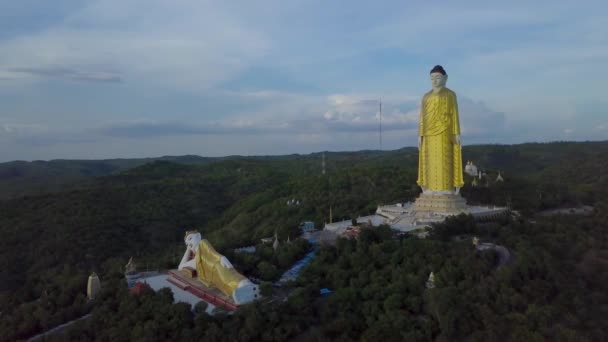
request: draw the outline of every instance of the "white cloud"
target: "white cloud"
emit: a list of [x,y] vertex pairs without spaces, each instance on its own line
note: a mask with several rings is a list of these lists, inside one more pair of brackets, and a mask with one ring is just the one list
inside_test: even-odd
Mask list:
[[0,135],[3,135],[7,137],[15,137],[30,136],[44,133],[48,131],[48,127],[43,124],[33,124],[9,122],[0,119]]
[[[159,1],[134,1],[130,2],[98,0],[67,18],[61,25],[0,42],[0,69],[5,78],[13,78],[17,70],[79,69],[87,78],[107,74],[106,68],[116,70],[122,74],[127,82],[148,80],[160,85],[175,86],[198,89],[205,89],[229,78],[264,55],[269,43],[265,37],[254,29],[245,25],[222,8],[192,1],[182,3],[178,6],[171,2]],[[39,72],[29,72],[30,76],[37,78],[49,76]]]

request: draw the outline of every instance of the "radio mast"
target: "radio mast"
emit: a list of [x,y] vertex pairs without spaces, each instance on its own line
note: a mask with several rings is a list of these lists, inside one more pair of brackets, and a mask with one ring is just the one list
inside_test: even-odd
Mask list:
[[322,155],[322,175],[325,175],[326,171],[325,154],[325,152],[323,152]]
[[382,150],[382,104],[381,99],[380,97],[379,104],[379,138],[380,150]]

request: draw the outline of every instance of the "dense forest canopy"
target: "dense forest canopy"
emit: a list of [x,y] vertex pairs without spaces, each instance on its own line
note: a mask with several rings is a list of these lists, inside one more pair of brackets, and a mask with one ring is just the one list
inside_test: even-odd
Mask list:
[[[194,316],[181,305],[171,305],[170,293],[146,294],[146,300],[128,297],[120,280],[122,268],[131,255],[153,270],[174,267],[183,250],[183,232],[196,227],[221,251],[229,254],[231,248],[253,244],[277,232],[281,239],[297,236],[299,222],[312,219],[319,228],[328,218],[330,206],[335,220],[373,213],[377,205],[413,200],[419,193],[416,181],[417,150],[411,147],[395,151],[325,152],[327,174],[321,175],[321,153],[271,157],[204,158],[191,156],[152,160],[17,162],[0,164],[0,202],[0,339],[24,338],[92,311],[93,317],[74,328],[85,336],[93,331],[109,339],[121,330],[98,317],[109,313],[124,325],[142,326],[134,336],[129,331],[122,339],[143,338],[147,331],[148,311],[154,308],[175,319],[163,334],[179,338],[226,336],[231,328],[247,332],[233,338],[371,339],[385,337],[391,339],[499,339],[503,336],[531,339],[578,338],[599,339],[608,301],[599,289],[605,280],[608,263],[606,240],[608,179],[608,142],[563,143],[467,146],[463,150],[463,161],[472,160],[489,175],[474,188],[468,175],[462,192],[468,202],[510,206],[523,216],[513,221],[478,226],[464,218],[439,227],[429,240],[408,239],[396,240],[387,232],[364,233],[363,238],[323,249],[295,286],[288,303],[268,308],[263,302],[244,309],[232,317]],[[455,234],[477,234],[512,249],[517,257],[513,264],[495,271],[493,254],[476,255],[466,243],[452,241]],[[263,251],[251,259],[236,257],[250,276],[275,278],[280,269],[260,271],[260,265],[282,264],[308,251],[303,244],[279,259]],[[595,209],[591,217],[531,218],[538,210],[591,204]],[[104,283],[104,297],[93,305],[84,296],[87,275],[96,270]],[[438,289],[428,292],[421,287],[431,270],[437,272]],[[337,291],[326,298],[318,296],[319,287],[329,287]],[[256,332],[261,320],[275,324]],[[298,199],[300,206],[285,205],[289,199]],[[505,182],[495,181],[500,170]],[[557,332],[547,330],[556,321]],[[128,311],[138,313],[127,319]]]

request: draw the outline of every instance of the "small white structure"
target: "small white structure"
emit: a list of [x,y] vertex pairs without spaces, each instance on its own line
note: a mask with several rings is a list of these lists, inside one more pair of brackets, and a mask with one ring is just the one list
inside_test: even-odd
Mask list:
[[477,247],[479,243],[479,238],[475,236],[474,236],[472,240],[472,242],[473,246]]
[[291,199],[286,202],[286,204],[289,206],[298,206],[300,205],[300,201],[295,199]]
[[434,274],[432,271],[429,275],[429,277],[426,283],[426,288],[430,289],[435,288],[435,282],[434,284],[435,279]]
[[477,168],[472,161],[468,161],[465,167],[465,173],[467,173],[469,175],[474,177],[478,175],[478,170]]
[[129,273],[136,272],[136,265],[134,261],[133,262],[133,257],[130,257],[129,261],[128,262],[125,266],[125,273]]
[[87,295],[89,300],[91,300],[95,299],[99,292],[101,287],[99,278],[95,272],[94,272],[89,276],[87,284]]
[[276,253],[277,248],[278,250],[279,244],[278,237],[276,231],[275,234],[273,245],[273,248]]
[[504,180],[502,176],[501,177],[501,173],[500,170],[496,179],[496,182],[504,182]]
[[140,279],[141,275],[138,271],[137,273],[136,265],[132,257],[131,257],[125,267],[125,277],[127,281],[128,288],[130,288],[134,286],[136,282]]

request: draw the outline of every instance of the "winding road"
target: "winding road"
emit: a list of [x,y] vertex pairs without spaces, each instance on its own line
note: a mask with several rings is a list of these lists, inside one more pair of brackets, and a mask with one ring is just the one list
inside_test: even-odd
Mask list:
[[476,250],[478,251],[493,250],[497,252],[499,256],[499,260],[498,264],[496,268],[498,269],[506,265],[512,258],[511,254],[507,248],[503,246],[485,242],[486,243],[480,243],[476,246]]
[[32,337],[27,340],[28,342],[37,340],[47,335],[59,332],[64,329],[75,323],[75,322],[89,318],[92,314],[87,314],[83,316],[68,322],[64,323],[53,328],[45,332],[39,334]]

